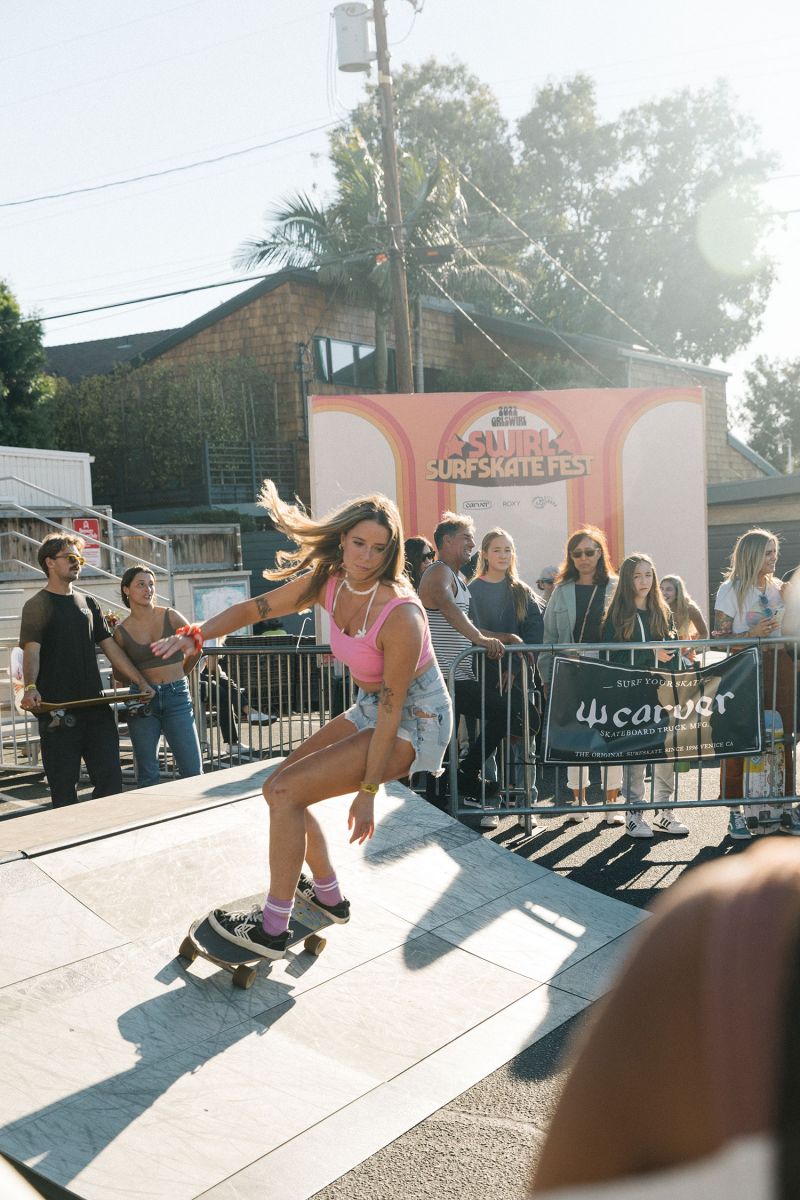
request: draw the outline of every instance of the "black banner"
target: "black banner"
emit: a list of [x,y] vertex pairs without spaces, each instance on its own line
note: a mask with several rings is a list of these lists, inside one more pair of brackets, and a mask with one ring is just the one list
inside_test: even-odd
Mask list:
[[550,763],[586,764],[612,762],[641,762],[745,756],[762,750],[762,710],[761,663],[755,646],[707,666],[675,671],[618,666],[592,659],[555,656],[546,727],[544,761]]

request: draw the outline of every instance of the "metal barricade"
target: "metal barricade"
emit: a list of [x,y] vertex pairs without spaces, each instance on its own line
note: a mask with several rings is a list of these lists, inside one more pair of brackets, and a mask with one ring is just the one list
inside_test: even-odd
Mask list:
[[[782,740],[789,749],[794,785],[785,795],[758,794],[758,803],[785,806],[797,793],[798,667],[800,660],[800,637],[781,635],[780,639],[715,638],[681,643],[674,640],[644,642],[523,645],[508,646],[500,663],[489,660],[484,649],[472,647],[461,653],[448,670],[447,682],[456,715],[459,711],[457,673],[462,663],[472,659],[481,693],[481,709],[477,732],[483,764],[492,757],[486,739],[487,687],[498,687],[498,681],[516,676],[524,692],[530,688],[530,659],[541,654],[597,659],[611,652],[623,652],[631,657],[643,650],[690,651],[700,664],[717,661],[749,647],[758,647],[767,686],[763,701],[764,711],[784,709]],[[454,723],[448,763],[449,811],[454,817],[507,816],[513,811],[529,835],[536,816],[574,816],[575,805],[558,801],[565,786],[566,764],[543,764],[543,731],[536,740],[530,735],[527,704],[523,710],[523,728],[512,728],[512,701],[510,688],[505,687],[507,721],[498,756],[499,795],[488,796],[484,778],[480,783],[478,797],[466,797],[459,794],[459,769],[464,721]],[[725,795],[730,758],[722,757],[703,762],[702,758],[674,771],[672,799],[653,802],[654,778],[650,779],[648,792],[638,804],[624,800],[624,811],[652,809],[733,808],[752,799],[749,769],[743,772],[742,795]],[[621,813],[623,804],[603,802],[589,804],[583,813]],[[776,727],[768,722],[764,731],[764,750],[776,749]],[[539,802],[541,776],[545,774],[553,794],[552,800]],[[704,776],[713,771],[716,796],[704,795]],[[580,770],[603,772],[613,761],[606,760],[602,763],[581,765]]]
[[213,769],[259,758],[282,757],[289,754],[352,701],[352,683],[347,672],[339,675],[328,646],[308,645],[204,647],[205,664],[201,672],[194,671],[190,682],[203,759]]

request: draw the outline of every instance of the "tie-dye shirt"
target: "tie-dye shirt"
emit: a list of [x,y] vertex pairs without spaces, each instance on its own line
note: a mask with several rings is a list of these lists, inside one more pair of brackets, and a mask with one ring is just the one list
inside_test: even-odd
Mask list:
[[764,618],[778,618],[778,628],[769,636],[778,637],[781,632],[781,622],[785,606],[780,590],[775,582],[769,581],[763,591],[752,587],[743,598],[743,603],[739,606],[733,583],[727,580],[719,588],[714,605],[715,609],[724,613],[733,619],[732,634],[748,633]]

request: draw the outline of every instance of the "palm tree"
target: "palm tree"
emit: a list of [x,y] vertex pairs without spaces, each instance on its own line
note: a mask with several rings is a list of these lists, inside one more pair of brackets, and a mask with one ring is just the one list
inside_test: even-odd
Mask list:
[[[332,141],[331,153],[338,189],[330,205],[319,205],[304,193],[293,193],[268,215],[267,235],[243,241],[235,257],[235,266],[248,270],[266,265],[316,270],[320,282],[340,290],[347,299],[373,308],[375,328],[375,374],[377,390],[385,392],[388,372],[387,333],[392,305],[389,263],[390,237],[384,202],[382,170],[359,133],[339,133]],[[436,273],[445,289],[473,293],[479,270],[474,261],[475,251],[461,250],[463,237],[468,233],[469,215],[461,191],[457,172],[442,159],[429,171],[414,157],[406,153],[400,160],[401,193],[404,211],[403,234],[406,253],[409,296],[412,300],[430,291],[429,273]],[[438,247],[457,251],[449,261],[433,263],[420,252]],[[518,284],[525,279],[501,260],[494,267]],[[479,285],[479,294],[490,294],[484,279]]]

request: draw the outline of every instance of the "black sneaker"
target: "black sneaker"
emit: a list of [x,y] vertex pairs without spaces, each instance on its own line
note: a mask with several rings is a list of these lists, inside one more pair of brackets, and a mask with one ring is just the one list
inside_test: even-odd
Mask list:
[[209,915],[208,920],[213,929],[228,941],[257,955],[270,959],[279,959],[284,957],[289,940],[289,930],[277,935],[270,935],[264,931],[262,923],[262,913],[260,909],[236,913],[228,912],[222,909],[215,909]]
[[313,881],[303,874],[301,874],[296,890],[296,894],[323,912],[335,923],[343,924],[349,922],[350,916],[350,902],[344,898],[335,905],[328,905],[318,898],[314,890]]
[[485,795],[487,799],[497,797],[500,791],[499,784],[495,781],[485,780],[479,775],[471,775],[459,770],[457,778],[458,790],[460,795],[480,799]]

